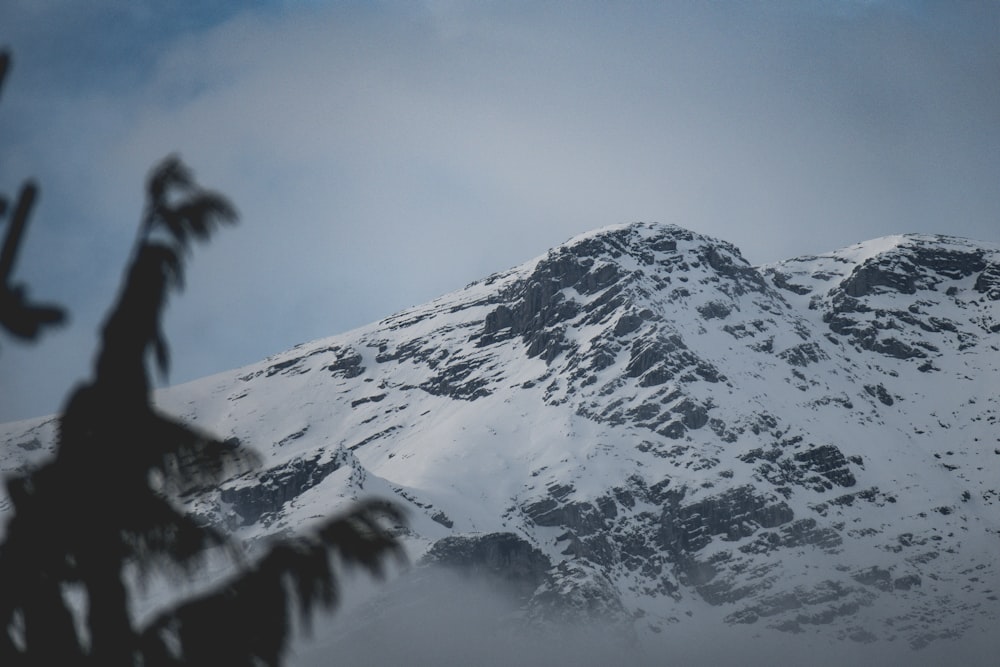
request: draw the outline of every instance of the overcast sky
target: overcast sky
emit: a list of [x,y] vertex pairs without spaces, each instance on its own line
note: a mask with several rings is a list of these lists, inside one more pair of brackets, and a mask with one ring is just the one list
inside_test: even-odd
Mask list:
[[12,49],[15,60],[0,98],[0,191],[10,199],[27,176],[43,188],[15,274],[37,299],[67,306],[72,321],[31,347],[0,338],[0,421],[55,412],[72,384],[89,376],[97,329],[115,294],[143,206],[143,183],[150,167],[170,152],[180,153],[203,185],[224,192],[242,213],[239,227],[224,230],[190,257],[187,292],[173,298],[166,324],[174,361],[170,382],[180,382],[253,362],[298,343],[355,328],[535,257],[572,236],[605,225],[641,220],[670,222],[735,243],[753,264],[826,251],[878,236],[907,232],[946,233],[996,242],[1000,233],[1000,3],[833,0],[770,2],[467,2],[436,0],[398,2],[73,0],[5,0],[0,3],[0,43]]

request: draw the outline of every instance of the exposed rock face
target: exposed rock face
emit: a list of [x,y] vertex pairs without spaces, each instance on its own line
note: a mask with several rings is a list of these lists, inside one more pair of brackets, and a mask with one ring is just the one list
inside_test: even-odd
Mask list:
[[[1000,271],[995,254],[970,242],[939,237],[910,236],[890,251],[877,254],[855,265],[849,272],[837,268],[831,263],[805,281],[799,273],[796,294],[813,294],[812,308],[823,304],[823,319],[833,333],[841,335],[860,348],[899,359],[927,359],[941,350],[941,341],[952,347],[966,348],[986,333],[995,333],[993,318],[974,320],[971,327],[948,316],[942,308],[927,309],[932,302],[940,302],[940,291],[958,308],[968,308],[968,301],[958,298],[960,286],[963,291],[972,290],[992,301]],[[836,286],[823,294],[802,283],[813,282],[817,276],[825,282],[835,276],[841,277]],[[787,286],[796,276],[785,268],[771,272],[777,287]],[[933,370],[933,363],[923,362],[919,366],[925,370]],[[910,299],[888,298],[895,294],[915,297]],[[795,265],[794,259],[786,267]]]
[[589,622],[624,624],[631,619],[613,582],[597,567],[583,559],[568,561],[564,560],[553,566],[549,558],[525,540],[511,533],[493,533],[485,535],[453,535],[435,542],[420,561],[420,565],[444,567],[483,582],[499,585],[506,592],[515,596],[527,612],[525,620],[532,624]]
[[[998,616],[1000,448],[995,378],[1000,374],[1000,247],[945,237],[893,236],[823,255],[752,268],[732,245],[670,225],[634,224],[584,235],[526,264],[344,336],[307,344],[243,370],[164,393],[165,407],[262,450],[267,466],[255,477],[238,478],[190,500],[203,518],[235,525],[248,538],[290,529],[367,493],[393,497],[411,509],[413,545],[426,545],[426,561],[505,581],[522,602],[525,619],[605,618],[651,633],[712,617],[736,627],[919,646],[995,625]],[[1,436],[7,471],[46,451],[52,434],[41,426]]]
[[237,516],[236,525],[251,525],[259,521],[268,521],[281,511],[283,506],[319,484],[329,475],[345,465],[350,465],[352,458],[348,452],[342,450],[331,455],[327,452],[320,452],[310,457],[298,458],[254,475],[246,475],[220,488],[219,499],[236,516],[230,518],[230,524]]
[[520,597],[527,598],[546,580],[546,575],[551,566],[549,559],[538,549],[512,533],[492,533],[485,535],[464,536],[460,535],[450,536],[435,542],[422,559],[422,564],[442,566],[483,578],[498,580]]
[[561,562],[549,571],[547,578],[532,596],[527,605],[528,619],[535,623],[557,622],[562,623],[599,623],[603,626],[625,624],[632,620],[613,581],[598,567],[583,559]]

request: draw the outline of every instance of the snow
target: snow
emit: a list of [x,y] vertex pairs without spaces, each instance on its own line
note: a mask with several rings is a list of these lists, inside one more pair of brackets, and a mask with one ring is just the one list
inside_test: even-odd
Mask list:
[[[941,236],[894,235],[821,255],[758,267],[765,287],[742,292],[701,258],[709,246],[742,266],[736,248],[674,226],[638,223],[590,231],[529,262],[368,326],[305,344],[249,366],[157,392],[160,408],[260,451],[267,469],[314,454],[350,451],[350,462],[288,502],[271,522],[242,527],[239,535],[248,539],[298,528],[368,495],[394,498],[410,511],[414,556],[445,535],[506,530],[526,537],[555,563],[566,560],[565,526],[537,526],[525,509],[566,486],[559,503],[590,503],[641,482],[647,488],[668,480],[686,506],[745,486],[841,537],[835,549],[803,544],[762,555],[738,551],[758,537],[781,532],[762,528],[737,543],[716,535],[696,556],[728,558],[718,577],[760,590],[738,601],[711,606],[693,586],[681,584],[679,598],[649,592],[658,582],[620,564],[606,570],[630,613],[642,609],[643,623],[679,640],[698,625],[726,626],[734,636],[758,634],[769,627],[766,618],[747,626],[724,622],[733,613],[781,594],[805,595],[827,580],[842,583],[862,602],[856,617],[837,617],[829,633],[869,627],[884,642],[909,640],[916,617],[944,604],[956,604],[956,626],[970,632],[996,623],[999,608],[991,588],[1000,580],[997,461],[1000,360],[997,337],[983,322],[1000,322],[1000,305],[974,290],[975,276],[945,279],[948,284],[907,295],[885,287],[859,299],[870,310],[851,313],[858,325],[879,322],[878,335],[921,347],[936,371],[920,371],[922,360],[887,357],[831,330],[824,318],[835,306],[838,284],[866,261],[905,270],[912,247],[982,253],[988,262],[1000,265],[1000,246]],[[484,345],[479,338],[487,314],[510,299],[550,257],[611,238],[609,251],[592,258],[591,272],[612,261],[619,269],[623,306],[603,319],[586,317],[605,292],[565,286],[561,298],[577,303],[579,314],[559,323],[568,347],[548,362],[525,354],[527,342],[517,335]],[[832,443],[850,463],[856,486],[818,489],[768,482],[752,452],[777,448],[790,466],[796,454]],[[55,436],[51,418],[0,426],[0,467],[9,472],[44,454]],[[682,366],[668,381],[646,384],[627,373],[634,341],[684,344],[669,360]],[[671,438],[643,425],[642,409],[682,422],[684,404],[698,405],[712,421]],[[870,566],[921,577],[922,586],[888,593],[858,583],[854,576]],[[619,504],[612,528],[615,540],[662,514],[663,507],[639,497],[632,508]],[[428,390],[430,380],[461,366],[449,383],[479,383],[489,393],[470,400]],[[654,313],[629,335],[611,333],[622,313]],[[676,250],[655,252],[652,263],[642,251],[658,239],[676,240]],[[610,364],[592,369],[589,356],[604,348],[615,350]],[[949,325],[932,330],[901,320],[898,313]],[[714,382],[693,371],[692,358],[719,372]],[[779,289],[772,277],[779,272],[807,293]],[[710,303],[725,306],[726,316],[706,318],[698,311]],[[797,366],[788,360],[805,344],[816,355]],[[866,388],[878,385],[893,399],[888,406]],[[347,372],[339,363],[355,354],[361,360]],[[805,625],[810,638],[825,628]],[[666,570],[661,578],[677,583],[678,577]]]

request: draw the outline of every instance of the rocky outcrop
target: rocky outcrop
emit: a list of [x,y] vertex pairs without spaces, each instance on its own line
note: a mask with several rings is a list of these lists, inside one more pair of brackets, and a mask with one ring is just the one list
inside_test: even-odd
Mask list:
[[742,486],[688,505],[675,505],[671,501],[662,510],[658,539],[659,545],[679,558],[703,548],[715,535],[729,541],[735,541],[753,534],[759,528],[774,528],[790,521],[794,518],[791,508],[782,501],[756,493],[752,487]]
[[526,606],[528,619],[536,623],[558,622],[562,624],[598,623],[604,626],[611,624],[629,624],[631,618],[614,583],[598,568],[586,560],[561,561],[548,572],[545,580],[534,593]]
[[346,464],[350,465],[351,455],[344,450],[331,455],[323,451],[310,457],[299,458],[282,465],[271,468],[255,475],[246,475],[222,487],[217,495],[225,510],[226,521],[232,527],[250,525],[260,521],[267,523],[280,511],[284,504],[298,497],[307,490],[320,484],[326,477]]
[[[757,269],[728,244],[669,225],[634,224],[582,236],[526,264],[343,336],[297,347],[232,375],[194,385],[202,394],[175,400],[177,411],[260,449],[266,462],[260,474],[231,480],[188,501],[206,521],[227,521],[252,538],[305,523],[365,494],[391,497],[411,511],[412,548],[431,544],[424,561],[490,580],[516,594],[520,617],[538,625],[548,619],[604,619],[661,631],[722,617],[734,625],[866,642],[928,643],[1000,617],[994,582],[1000,569],[995,547],[999,409],[988,380],[999,375],[1000,247],[944,237],[900,236]],[[49,451],[54,436],[38,431],[0,439],[0,461],[10,469]]]
[[436,541],[421,559],[420,565],[435,565],[479,578],[498,582],[521,598],[527,599],[546,579],[551,563],[543,553],[521,538],[511,533],[491,533],[483,535],[454,535]]

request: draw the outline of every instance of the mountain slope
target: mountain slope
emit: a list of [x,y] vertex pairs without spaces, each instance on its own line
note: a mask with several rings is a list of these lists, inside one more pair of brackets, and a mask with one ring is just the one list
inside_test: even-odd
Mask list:
[[[641,223],[607,228],[578,237],[530,262],[359,330],[297,347],[254,365],[161,392],[163,408],[261,450],[267,463],[260,475],[239,478],[191,502],[204,520],[228,524],[249,539],[296,528],[364,494],[394,497],[412,510],[410,548],[430,561],[498,573],[520,588],[520,604],[529,620],[601,618],[641,634],[711,622],[877,644],[894,642],[914,648],[987,631],[998,621],[1000,572],[1000,436],[996,425],[1000,327],[1000,246],[941,236],[890,236],[818,256],[752,268],[732,245],[673,226]],[[20,422],[0,435],[6,471],[45,451],[53,424]]]

